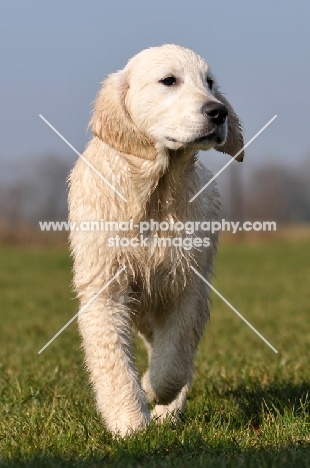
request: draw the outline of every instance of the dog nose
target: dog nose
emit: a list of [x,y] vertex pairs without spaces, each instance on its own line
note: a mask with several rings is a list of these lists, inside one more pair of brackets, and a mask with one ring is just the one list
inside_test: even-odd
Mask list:
[[221,103],[217,102],[208,102],[203,105],[202,109],[202,113],[206,116],[210,118],[211,122],[217,125],[220,125],[224,123],[228,113],[226,106]]

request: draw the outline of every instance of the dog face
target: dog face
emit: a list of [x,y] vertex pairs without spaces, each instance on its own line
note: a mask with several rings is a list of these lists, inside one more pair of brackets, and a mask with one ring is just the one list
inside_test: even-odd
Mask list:
[[[182,148],[187,148],[208,150],[213,147],[234,156],[244,146],[240,122],[228,101],[219,92],[217,86],[208,66],[203,59],[189,50],[175,45],[165,45],[144,50],[130,60],[124,70],[112,75],[107,79],[97,100],[92,121],[94,133],[120,151],[149,159],[155,159],[157,151],[165,148],[176,150]],[[242,160],[242,153],[237,160]]]
[[175,46],[164,46],[143,51],[131,60],[125,69],[128,77],[129,88],[126,97],[125,104],[133,120],[140,130],[159,145],[175,150],[185,146],[189,146],[199,149],[208,149],[217,144],[222,145],[225,141],[227,134],[227,118],[228,110],[214,95],[214,80],[206,63],[199,57],[192,52]]

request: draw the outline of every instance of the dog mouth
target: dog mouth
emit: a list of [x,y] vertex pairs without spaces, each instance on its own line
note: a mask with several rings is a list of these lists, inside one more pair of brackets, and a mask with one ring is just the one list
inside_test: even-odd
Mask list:
[[166,137],[167,140],[172,142],[175,143],[191,145],[192,144],[198,144],[210,142],[216,142],[214,143],[219,144],[223,143],[223,139],[216,130],[210,132],[205,135],[199,137],[192,140],[181,141],[171,137]]
[[207,142],[210,141],[215,141],[216,143],[220,143],[222,139],[219,134],[215,131],[208,133],[208,134],[197,138],[191,141],[190,143],[194,144]]

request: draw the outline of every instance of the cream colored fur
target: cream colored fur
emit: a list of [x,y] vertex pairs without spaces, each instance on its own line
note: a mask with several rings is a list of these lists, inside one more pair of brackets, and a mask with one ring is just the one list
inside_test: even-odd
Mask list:
[[[220,197],[214,182],[191,203],[188,202],[213,175],[197,161],[196,151],[213,147],[234,156],[244,145],[239,120],[229,103],[219,92],[215,83],[211,90],[206,79],[212,76],[207,64],[190,50],[174,45],[165,45],[143,51],[129,61],[125,69],[107,77],[97,97],[91,122],[94,135],[83,155],[128,201],[123,201],[82,159],[78,160],[70,176],[69,208],[71,221],[78,223],[85,221],[126,221],[132,219],[135,224],[143,220],[172,221],[214,221],[219,219]],[[132,431],[144,428],[153,416],[161,420],[171,413],[175,415],[184,408],[187,392],[192,379],[194,355],[209,314],[209,290],[189,267],[194,266],[210,282],[216,250],[217,235],[209,235],[211,246],[185,250],[181,247],[108,247],[107,240],[111,232],[86,231],[80,230],[71,233],[71,247],[74,260],[74,284],[82,306],[88,303],[122,266],[127,268],[79,316],[78,320],[88,367],[96,396],[98,409],[110,430],[123,436]],[[140,383],[135,363],[132,329],[136,329],[144,338],[149,356],[149,368]],[[227,120],[216,129],[216,135],[202,141],[198,139],[214,130],[209,118],[201,111],[203,104],[223,102],[228,110]],[[161,80],[170,76],[176,77],[176,84],[167,87]],[[192,236],[205,238],[206,233],[196,231]],[[164,237],[177,235],[169,231],[158,233]],[[130,237],[138,236],[136,230],[124,233]],[[151,414],[147,403],[156,404]],[[183,230],[178,236],[189,237]]]

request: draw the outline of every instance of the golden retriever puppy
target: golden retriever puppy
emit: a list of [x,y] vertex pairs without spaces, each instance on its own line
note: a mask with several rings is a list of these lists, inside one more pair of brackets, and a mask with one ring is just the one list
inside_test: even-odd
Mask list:
[[[209,287],[191,270],[192,265],[210,282],[218,235],[204,231],[203,222],[219,220],[220,198],[215,183],[210,184],[193,202],[189,200],[211,179],[212,174],[201,165],[197,158],[198,150],[216,149],[234,156],[244,146],[240,122],[232,107],[220,93],[207,63],[192,51],[176,45],[165,45],[144,50],[131,59],[122,71],[112,74],[105,80],[96,100],[90,124],[94,135],[83,154],[95,171],[80,157],[70,176],[69,208],[70,220],[80,227],[71,233],[71,247],[74,260],[74,284],[83,309],[78,320],[90,376],[95,392],[98,409],[110,430],[123,436],[146,426],[152,416],[160,420],[171,414],[175,415],[184,408],[187,393],[192,379],[194,355],[209,314]],[[144,339],[149,357],[149,367],[140,383],[135,363],[132,329],[137,330]],[[117,226],[118,231],[111,231],[111,226]]]

